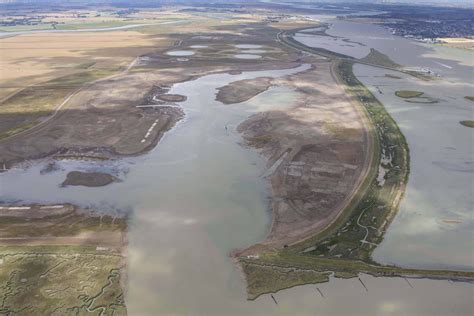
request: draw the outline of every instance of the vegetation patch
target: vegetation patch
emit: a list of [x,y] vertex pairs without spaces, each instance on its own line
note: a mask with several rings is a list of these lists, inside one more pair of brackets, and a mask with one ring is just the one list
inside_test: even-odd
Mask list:
[[122,256],[114,254],[55,254],[34,252],[36,253],[5,253],[0,256],[2,267],[0,271],[0,314],[9,315],[80,315],[84,314],[107,315],[126,315],[123,292],[120,282],[121,274]]
[[360,61],[371,64],[389,68],[398,68],[401,66],[400,65],[391,60],[388,56],[382,53],[375,49],[371,48],[370,53],[365,57],[361,59],[360,60]]
[[162,94],[156,97],[156,98],[162,101],[167,102],[183,102],[187,100],[187,97],[183,95],[175,94]]
[[[333,225],[309,240],[289,248],[287,251],[301,252],[313,246],[314,250],[305,252],[306,255],[340,258],[351,258],[359,260],[371,261],[370,257],[375,245],[381,242],[383,233],[397,212],[399,203],[403,194],[409,171],[408,156],[408,147],[405,139],[395,122],[386,111],[384,107],[365,86],[363,86],[353,74],[351,62],[342,61],[337,64],[336,70],[338,75],[346,85],[348,92],[354,96],[363,106],[372,124],[371,135],[375,138],[375,142],[373,165],[370,172],[358,193],[353,199],[351,204]],[[386,171],[385,182],[381,186],[377,180],[379,166],[382,159],[386,160],[388,156],[392,158],[384,164]]]
[[467,127],[474,128],[474,120],[462,120],[464,121],[460,121],[460,124]]
[[[378,277],[409,277],[418,278],[423,277],[435,279],[452,279],[470,282],[474,280],[474,273],[466,271],[432,270],[420,269],[406,269],[393,266],[378,265],[360,260],[349,260],[341,258],[325,258],[313,256],[308,256],[291,252],[280,251],[280,252],[267,253],[257,258],[241,258],[240,261],[246,275],[248,284],[248,298],[252,300],[261,295],[267,293],[274,293],[281,290],[298,285],[307,284],[314,284],[328,282],[331,274],[338,278],[352,278],[357,277],[359,273],[369,274]],[[289,278],[288,282],[283,278]]]
[[465,96],[465,100],[466,99],[470,101],[473,101],[474,103],[474,96]]
[[420,97],[425,93],[419,91],[409,90],[399,90],[395,92],[395,95],[401,98],[408,98],[406,99]]
[[117,70],[108,70],[94,69],[66,76],[49,81],[45,83],[24,88],[7,99],[0,103],[0,118],[5,121],[10,122],[0,127],[0,139],[12,136],[30,128],[39,123],[43,117],[50,115],[67,97],[86,84],[113,74]]
[[[244,252],[239,258],[247,277],[249,297],[251,299],[264,293],[272,293],[289,286],[283,281],[263,283],[266,279],[277,271],[284,271],[292,281],[290,285],[326,282],[329,278],[321,277],[321,273],[334,273],[334,277],[351,278],[361,273],[384,277],[420,277],[466,281],[474,281],[474,272],[468,271],[409,269],[378,264],[371,259],[372,252],[382,240],[385,232],[398,211],[399,204],[404,194],[409,172],[409,153],[407,143],[397,124],[371,92],[357,79],[353,72],[353,64],[361,61],[320,49],[314,49],[297,42],[290,37],[291,32],[279,34],[280,40],[293,48],[334,59],[335,65],[335,74],[346,87],[346,91],[360,103],[370,121],[370,135],[374,140],[372,165],[367,176],[349,204],[332,224],[309,239],[279,249],[253,248],[249,256]],[[424,93],[416,91],[398,91],[397,96],[405,98],[419,98]],[[384,182],[379,182],[378,177],[381,164],[384,170]],[[299,277],[289,275],[304,272],[304,280],[298,281]],[[418,77],[418,74],[401,71]],[[373,52],[371,59],[378,53]],[[316,272],[312,275],[309,271]]]
[[223,87],[219,88],[215,99],[225,104],[231,104],[240,103],[248,100],[265,91],[270,87],[271,83],[271,78],[259,78],[247,80],[244,80],[233,82]]
[[413,98],[406,99],[405,102],[409,103],[422,104],[434,104],[439,103],[440,100],[435,98],[424,96],[421,97]]
[[122,252],[124,246],[123,235],[126,230],[126,222],[124,218],[93,215],[88,210],[77,210],[73,205],[56,205],[2,206],[0,217],[0,315],[126,315],[123,286],[125,274],[125,263]]
[[87,172],[73,171],[68,173],[65,180],[62,184],[63,187],[71,185],[76,186],[99,187],[104,186],[120,180],[116,177],[106,173],[94,172]]
[[253,300],[264,294],[276,292],[276,291],[293,287],[297,285],[327,282],[331,273],[329,272],[319,272],[312,270],[307,270],[297,269],[290,267],[283,267],[268,265],[262,265],[248,261],[243,260],[241,263],[248,282],[248,299]]

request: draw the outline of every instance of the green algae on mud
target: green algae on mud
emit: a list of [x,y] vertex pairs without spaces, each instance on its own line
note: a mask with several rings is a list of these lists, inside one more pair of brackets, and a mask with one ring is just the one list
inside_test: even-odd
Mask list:
[[394,266],[380,265],[359,260],[349,260],[342,258],[325,258],[292,253],[281,252],[275,252],[263,254],[258,257],[245,258],[241,258],[240,261],[248,283],[248,300],[254,300],[264,294],[273,293],[299,285],[324,283],[329,281],[331,275],[337,278],[349,279],[358,277],[360,273],[367,274],[377,277],[393,277],[416,278],[443,279],[449,279],[466,282],[472,282],[474,279],[474,272],[441,270],[411,269],[405,269]]
[[474,120],[463,120],[465,121],[460,121],[460,124],[467,127],[474,128]]
[[392,74],[385,74],[385,77],[393,79],[401,79],[403,78]]
[[412,98],[421,97],[424,93],[419,91],[405,90],[399,90],[395,92],[395,95],[401,98],[405,98],[409,99]]

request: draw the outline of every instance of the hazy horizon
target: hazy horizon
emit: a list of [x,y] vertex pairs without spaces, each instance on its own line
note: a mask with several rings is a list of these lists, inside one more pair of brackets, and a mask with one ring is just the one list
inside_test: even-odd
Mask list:
[[[325,0],[321,1],[303,0],[253,0],[241,0],[239,1],[228,1],[231,2],[271,2],[279,3],[284,2],[307,2],[315,4],[320,3],[353,3],[393,4],[420,4],[427,5],[431,4],[436,5],[470,4],[473,2],[469,0],[397,0]],[[86,3],[90,4],[91,2],[87,0],[0,0],[0,3],[58,3],[56,2],[65,3]],[[169,4],[174,2],[181,3],[184,1],[176,0],[140,0],[140,2],[144,2],[165,3]],[[129,2],[133,3],[135,1],[123,0],[100,0],[97,4],[112,3],[120,3]],[[194,1],[198,2],[202,2],[202,0],[187,0],[190,2]]]

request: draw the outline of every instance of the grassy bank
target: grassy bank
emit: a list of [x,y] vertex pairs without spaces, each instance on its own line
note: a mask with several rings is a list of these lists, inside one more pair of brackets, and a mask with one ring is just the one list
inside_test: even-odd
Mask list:
[[305,250],[308,255],[351,258],[363,260],[370,260],[370,255],[375,245],[381,241],[384,231],[397,211],[399,202],[408,178],[409,168],[409,160],[408,147],[404,138],[396,123],[386,111],[384,107],[359,81],[352,72],[353,63],[346,61],[338,61],[335,68],[336,74],[345,85],[347,92],[360,103],[368,117],[371,124],[369,131],[374,143],[372,164],[364,182],[341,217],[326,230],[306,241],[294,246],[286,251],[300,252]]
[[348,279],[357,277],[359,273],[363,273],[378,277],[400,277],[415,278],[448,279],[471,282],[474,280],[474,273],[463,271],[437,270],[416,269],[402,268],[394,266],[384,266],[360,260],[351,260],[335,258],[323,258],[301,254],[297,254],[285,252],[275,252],[262,255],[258,258],[241,258],[240,261],[247,278],[248,286],[248,299],[253,300],[264,294],[276,292],[299,285],[323,283],[328,282],[331,275],[337,278],[341,278]]

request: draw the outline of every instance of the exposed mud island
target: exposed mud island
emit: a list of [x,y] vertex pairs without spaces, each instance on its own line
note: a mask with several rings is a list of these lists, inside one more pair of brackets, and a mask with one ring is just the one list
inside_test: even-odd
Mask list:
[[[240,123],[237,128],[249,150],[256,150],[267,159],[264,176],[269,182],[272,218],[267,237],[259,243],[246,249],[234,251],[232,255],[241,266],[247,282],[248,299],[302,284],[326,282],[331,275],[341,278],[354,278],[363,273],[380,276],[424,277],[463,280],[472,280],[474,273],[463,271],[408,269],[378,264],[371,259],[371,253],[382,240],[385,232],[397,212],[409,174],[409,153],[405,138],[382,104],[355,77],[351,69],[355,62],[404,72],[384,55],[374,51],[362,60],[311,48],[291,40],[292,33],[254,16],[227,21],[225,27],[210,19],[180,13],[179,17],[187,16],[190,23],[179,28],[149,26],[134,35],[143,42],[130,47],[97,48],[95,53],[121,57],[120,64],[106,63],[96,67],[101,58],[86,61],[77,56],[54,56],[78,64],[71,73],[56,73],[57,77],[40,80],[3,96],[0,113],[0,162],[4,171],[26,166],[36,159],[94,161],[105,163],[145,154],[155,148],[165,133],[173,133],[173,127],[186,116],[180,105],[188,96],[168,93],[174,84],[217,73],[238,74],[245,71],[289,69],[308,64],[306,69],[291,75],[240,80],[219,88],[216,97],[223,107],[238,107],[273,87],[290,89],[296,97],[290,105],[273,107],[269,106]],[[127,217],[67,204],[48,205],[5,202],[0,208],[0,296],[2,300],[0,312],[8,314],[72,314],[93,313],[125,315]],[[109,173],[72,171],[64,181],[63,186],[79,185],[91,187],[111,185],[119,179]],[[291,29],[311,28],[319,24],[293,19],[284,28]],[[17,46],[22,36],[34,39],[36,35],[20,35],[6,39]],[[408,98],[421,96],[407,93],[400,97]],[[54,172],[54,163],[47,168]]]

